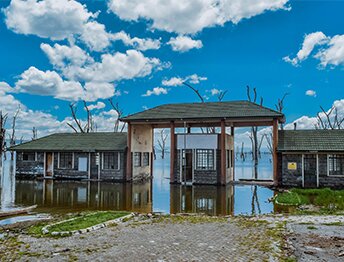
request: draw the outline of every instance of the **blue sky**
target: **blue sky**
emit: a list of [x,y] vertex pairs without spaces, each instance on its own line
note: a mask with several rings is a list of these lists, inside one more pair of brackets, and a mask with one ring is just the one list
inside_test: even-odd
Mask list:
[[[344,1],[311,1],[263,0],[257,1],[266,7],[248,6],[248,0],[190,0],[182,2],[190,5],[196,13],[190,13],[182,3],[153,6],[151,0],[141,0],[142,11],[124,0],[68,2],[72,7],[63,6],[63,1],[58,1],[61,5],[50,0],[30,0],[28,4],[22,1],[4,1],[0,2],[2,11],[0,15],[0,94],[3,98],[0,102],[0,109],[13,113],[20,103],[23,113],[19,123],[19,132],[28,136],[33,125],[37,125],[42,134],[65,129],[69,114],[68,104],[86,98],[89,104],[105,103],[105,108],[92,110],[94,115],[98,115],[100,129],[111,129],[111,125],[102,123],[115,117],[106,100],[115,93],[114,101],[118,101],[126,114],[132,113],[164,103],[187,102],[199,101],[192,91],[177,83],[186,79],[202,93],[208,101],[217,101],[216,95],[211,95],[221,90],[228,90],[225,100],[246,100],[246,85],[256,87],[260,96],[264,97],[264,105],[272,107],[285,92],[290,93],[285,102],[285,114],[289,123],[307,115],[305,127],[310,127],[309,121],[319,110],[319,106],[329,109],[335,103],[344,113],[343,87],[344,43],[344,21],[342,17]],[[87,25],[92,22],[106,28],[91,33]],[[57,57],[64,57],[54,64],[42,44]],[[113,57],[112,64],[100,64],[102,55]],[[59,53],[53,48],[55,44],[67,47],[65,53]],[[118,31],[131,36],[126,43]],[[43,116],[31,122],[24,118],[34,118],[35,114]],[[85,91],[88,82],[92,82],[92,91]],[[109,42],[104,48],[103,34]],[[84,117],[84,111],[80,107],[78,113]],[[227,2],[240,3],[234,7]],[[113,58],[116,53],[123,56]],[[199,77],[188,78],[195,74]],[[74,64],[83,59],[81,64]],[[94,70],[101,65],[101,70]]]

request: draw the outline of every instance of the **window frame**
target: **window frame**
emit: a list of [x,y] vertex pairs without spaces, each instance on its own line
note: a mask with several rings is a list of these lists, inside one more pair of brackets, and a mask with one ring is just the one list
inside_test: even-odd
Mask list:
[[[26,162],[38,161],[37,160],[37,156],[36,152],[22,152],[21,161]],[[24,155],[26,154],[27,155],[32,155],[34,156],[33,160],[28,158],[29,159],[24,159]]]
[[[150,153],[148,152],[143,152],[141,158],[142,156],[141,160],[142,162],[141,166],[144,167],[150,166]],[[145,156],[147,156],[147,159],[145,159]],[[147,160],[147,163],[144,161]]]
[[[59,152],[58,155],[58,169],[63,169],[67,170],[68,169],[72,169],[73,171],[74,167],[74,152]],[[61,167],[61,154],[71,154],[72,158],[71,159],[71,167],[65,167],[67,166]]]
[[[196,162],[195,169],[198,170],[202,170],[211,171],[215,170],[215,154],[214,149],[196,149],[195,156],[196,154]],[[203,167],[199,165],[200,161],[203,163],[205,163],[202,161],[206,161],[207,163],[208,164],[204,167]],[[206,160],[199,160],[200,157],[205,157],[206,155]],[[210,161],[209,156],[212,156],[212,161]],[[210,164],[211,162],[211,166]]]
[[[133,166],[136,167],[142,167],[142,152],[134,152],[133,155]],[[137,162],[136,157],[139,157],[139,159]]]
[[[120,170],[120,153],[118,152],[103,152],[102,155],[102,169],[105,170],[118,170],[116,171]],[[114,161],[116,158],[116,153],[117,155],[117,168],[106,168],[105,165],[105,154],[114,154]],[[114,163],[115,165],[115,162]]]
[[[335,154],[327,154],[327,175],[331,177],[344,177],[344,154],[340,153],[339,154],[333,153]],[[336,169],[338,168],[338,164],[342,167],[341,170],[337,171],[338,170],[333,170],[334,168]],[[333,174],[333,172],[339,172],[339,174]],[[337,162],[337,161],[342,161],[338,163]],[[339,159],[338,157],[339,155]]]

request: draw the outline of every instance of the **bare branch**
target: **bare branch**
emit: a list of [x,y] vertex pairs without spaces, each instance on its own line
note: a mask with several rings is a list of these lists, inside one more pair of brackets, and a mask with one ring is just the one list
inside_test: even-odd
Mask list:
[[205,102],[203,97],[201,95],[199,91],[186,82],[184,80],[183,84],[188,87],[192,90],[193,90],[196,95],[198,96],[202,103],[203,103]]

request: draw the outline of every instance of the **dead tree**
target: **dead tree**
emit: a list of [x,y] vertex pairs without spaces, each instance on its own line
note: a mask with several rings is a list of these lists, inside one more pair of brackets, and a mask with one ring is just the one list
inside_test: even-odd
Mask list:
[[[10,147],[11,147],[16,145],[16,137],[15,133],[16,127],[16,121],[20,111],[20,108],[18,108],[12,119],[12,130],[10,135],[9,133]],[[14,153],[15,152],[11,151],[11,160],[14,160]]]
[[[5,152],[6,148],[6,141],[5,143],[6,137],[6,131],[5,127],[7,119],[7,114],[4,115],[1,110],[0,112],[0,160],[1,162],[2,153]],[[6,157],[6,154],[3,155]]]
[[271,132],[267,134],[265,132],[264,136],[265,138],[267,143],[267,147],[270,153],[273,154],[273,147],[272,143],[273,139],[272,137],[272,133]]
[[[202,96],[198,89],[195,88],[191,85],[184,81],[183,84],[184,85],[193,91],[197,96],[200,100],[201,103],[205,103],[204,96]],[[217,95],[218,101],[221,102],[224,98],[228,91],[229,90],[224,90],[226,91],[220,91]],[[216,129],[215,127],[211,127],[206,129],[207,131],[207,133],[216,133]],[[201,128],[202,133],[203,133],[203,129]]]
[[[255,169],[257,168],[258,164],[258,160],[259,156],[258,152],[259,148],[258,133],[258,127],[256,126],[252,126],[251,128],[251,132],[250,137],[252,145],[252,150],[254,165]],[[256,103],[257,101],[257,93],[256,88],[253,88],[253,98],[251,95],[251,90],[249,86],[247,86],[247,97],[249,102]],[[261,107],[263,103],[263,99],[261,96],[260,101],[260,105]],[[255,178],[257,175],[258,174],[255,174]]]
[[[276,109],[279,113],[283,113],[284,107],[284,102],[285,98],[289,95],[289,93],[285,93],[281,99],[279,97],[278,101],[279,102],[275,105]],[[281,123],[280,126],[281,130],[283,130],[283,123]]]
[[160,136],[158,140],[158,144],[161,151],[161,158],[164,159],[165,155],[166,145],[166,141],[168,136],[165,132],[165,129],[161,129],[160,134]]
[[94,129],[95,123],[94,123],[92,115],[87,105],[86,101],[83,100],[83,102],[84,108],[87,114],[87,120],[85,125],[83,127],[81,120],[78,119],[77,114],[77,106],[75,103],[71,103],[69,106],[71,111],[71,115],[73,120],[76,125],[76,127],[71,123],[67,123],[68,126],[72,128],[74,132],[79,133],[87,133],[94,132]]
[[242,142],[241,150],[240,157],[241,158],[244,163],[246,158],[245,156],[244,147],[244,142]]
[[123,115],[123,111],[120,107],[118,102],[115,104],[112,99],[108,99],[109,102],[112,107],[116,112],[117,114],[117,118],[114,127],[114,132],[123,132],[125,127],[125,122],[120,128],[120,119],[121,119]]
[[34,126],[32,129],[32,140],[36,140],[37,138],[37,130]]
[[328,129],[332,130],[337,129],[343,129],[344,125],[344,117],[339,116],[338,111],[338,110],[334,105],[330,110],[326,111],[322,106],[320,106],[321,112],[317,112],[317,122],[315,125],[315,129]]

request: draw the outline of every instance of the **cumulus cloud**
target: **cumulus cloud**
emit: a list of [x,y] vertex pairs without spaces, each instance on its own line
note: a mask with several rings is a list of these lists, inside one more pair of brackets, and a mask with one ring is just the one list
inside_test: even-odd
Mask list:
[[202,41],[200,40],[194,40],[190,37],[186,36],[177,36],[176,38],[172,37],[169,41],[168,44],[171,45],[173,51],[182,52],[186,52],[194,48],[199,49],[203,47]]
[[242,0],[192,0],[176,1],[154,0],[133,0],[129,1],[125,0],[110,0],[108,5],[110,10],[124,20],[136,21],[142,18],[152,22],[151,27],[169,32],[175,32],[181,34],[193,34],[198,32],[207,27],[221,26],[228,22],[237,23],[243,19],[252,17],[261,14],[266,11],[273,10],[286,9],[287,0],[262,0],[258,1]]
[[100,62],[96,62],[86,66],[77,68],[73,67],[63,73],[69,78],[74,79],[79,79],[84,81],[93,82],[111,82],[126,79],[131,79],[137,77],[143,77],[148,75],[152,73],[153,69],[160,69],[161,63],[159,59],[155,58],[150,58],[146,57],[140,52],[136,50],[127,50],[126,53],[117,52],[114,54],[102,54]]
[[162,81],[162,85],[167,86],[180,86],[185,82],[187,81],[193,84],[198,84],[202,81],[206,81],[207,79],[207,77],[199,76],[197,74],[193,74],[183,78],[179,77],[173,77],[169,79],[165,79]]
[[298,51],[297,55],[293,58],[289,56],[284,57],[283,60],[295,66],[299,66],[302,61],[306,60],[317,47],[319,47],[316,53],[313,57],[319,61],[320,68],[324,68],[328,66],[328,65],[334,67],[341,65],[344,65],[344,35],[338,35],[331,37],[327,36],[322,32],[315,32],[306,35],[302,44],[302,48]]
[[87,106],[88,110],[92,111],[93,110],[97,110],[105,108],[105,104],[102,102],[98,102],[95,104],[91,104]]
[[110,42],[111,35],[106,30],[104,25],[99,23],[95,21],[91,21],[84,24],[80,38],[91,50],[97,51],[101,51],[108,47],[109,46],[111,41]]
[[130,46],[136,49],[141,51],[145,51],[151,49],[159,49],[161,45],[161,44],[160,40],[156,39],[146,38],[141,38],[135,37],[131,38],[129,34],[128,34],[123,31],[117,33],[115,33],[111,35],[111,39],[115,41],[122,41],[125,45]]
[[154,95],[158,96],[164,94],[162,95],[166,95],[168,93],[168,89],[160,87],[156,87],[151,90],[147,90],[145,94],[142,95],[143,97],[147,97],[153,95]]
[[305,93],[305,95],[313,97],[316,97],[316,91],[314,90],[307,90]]

